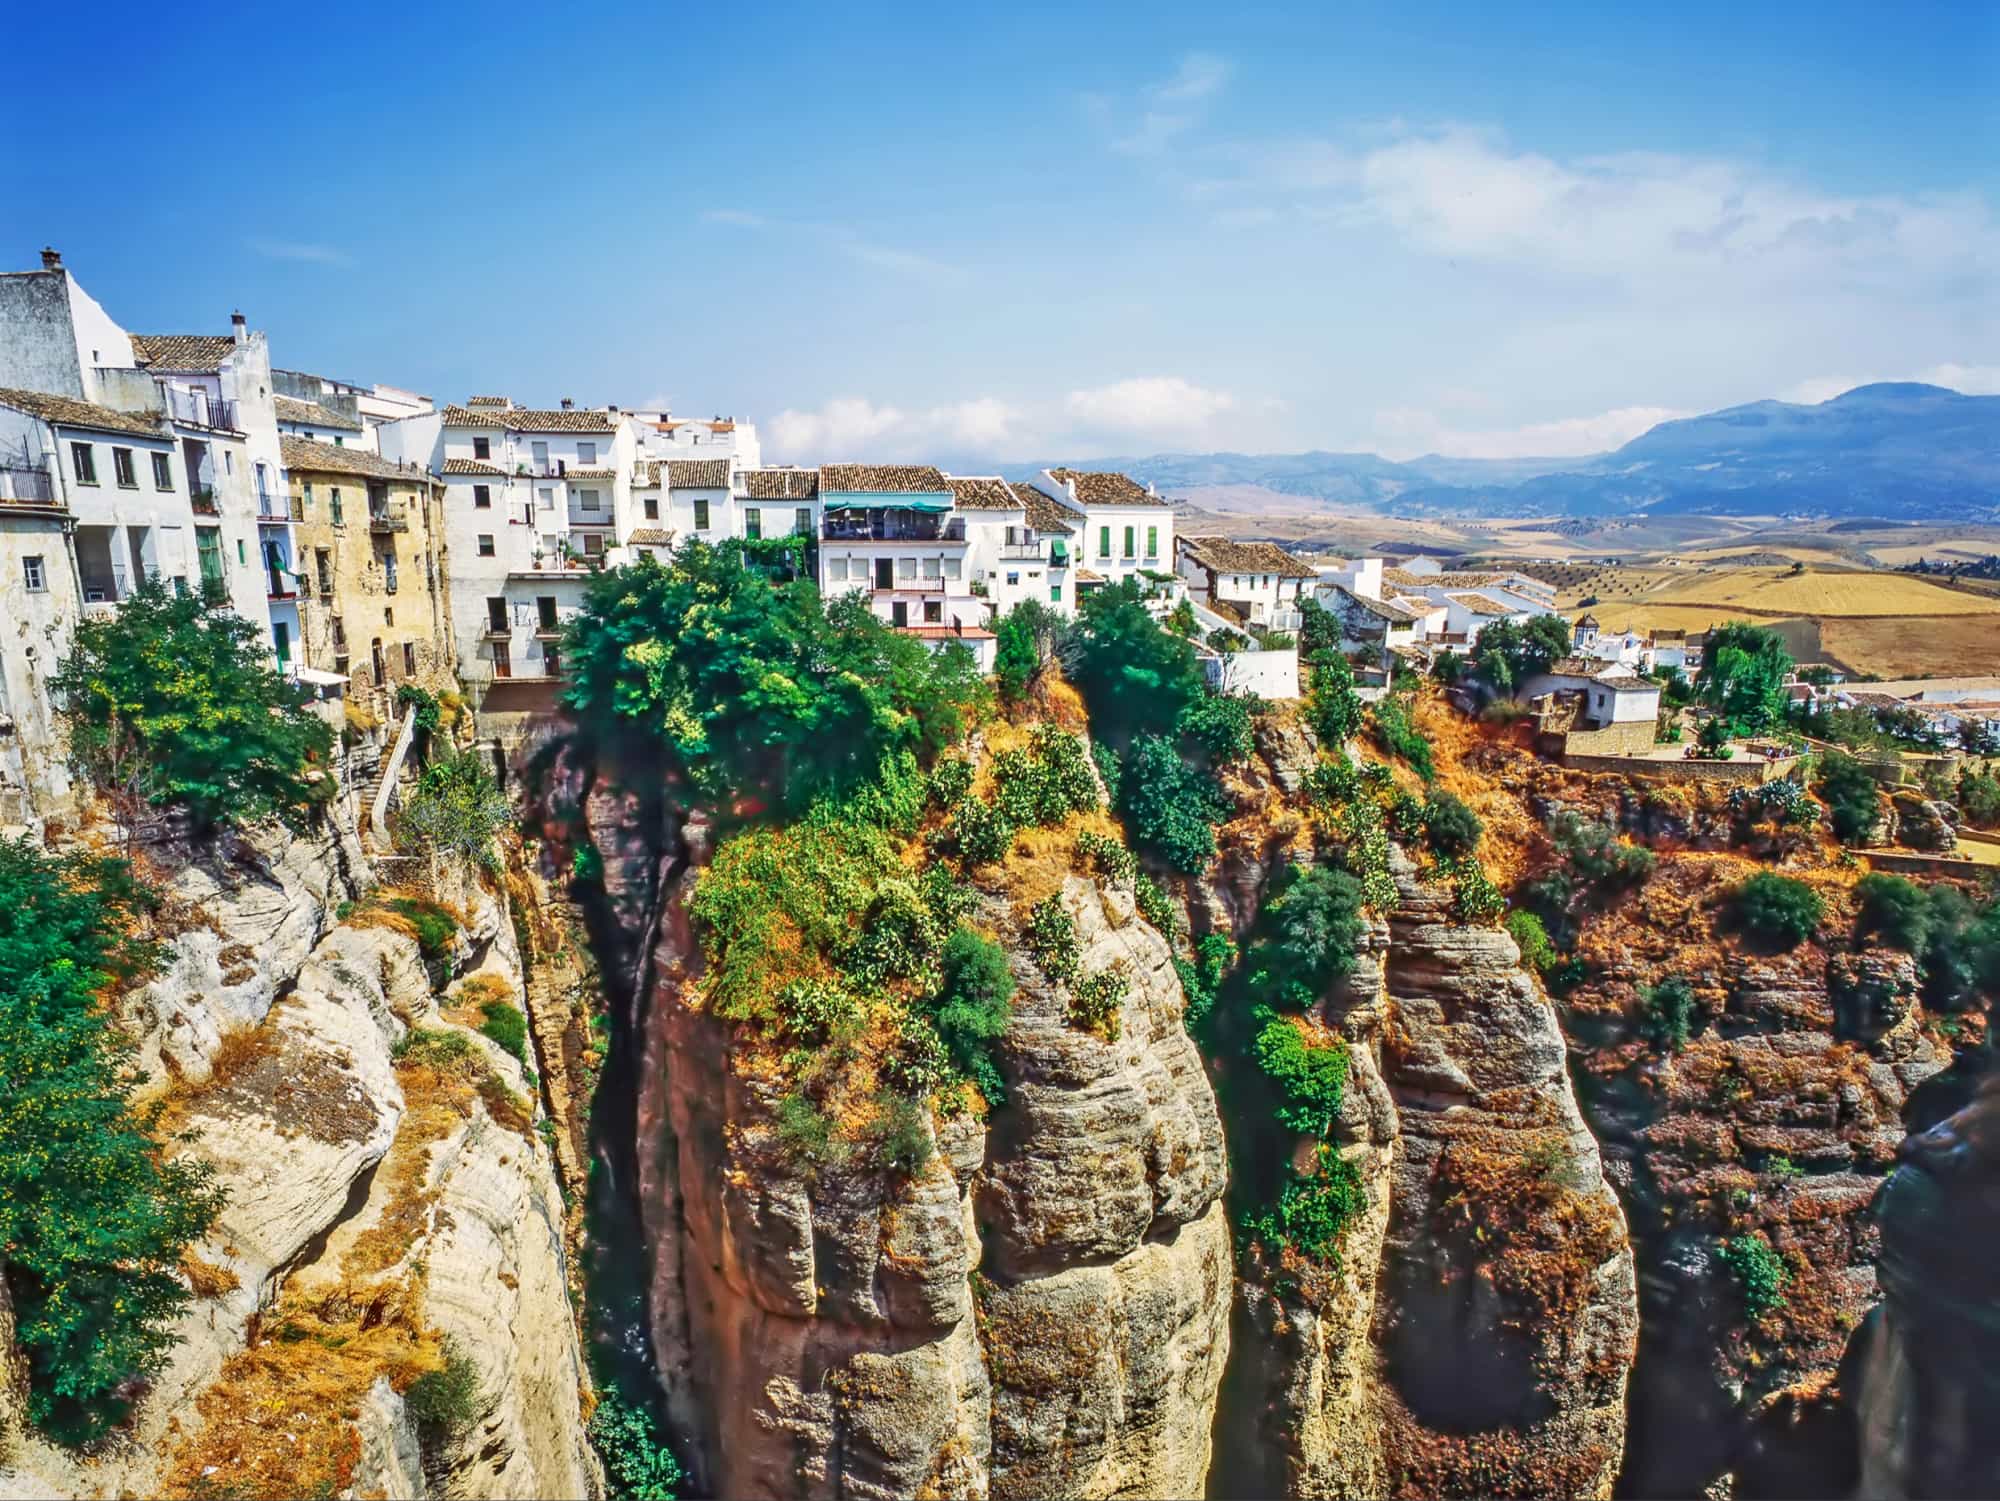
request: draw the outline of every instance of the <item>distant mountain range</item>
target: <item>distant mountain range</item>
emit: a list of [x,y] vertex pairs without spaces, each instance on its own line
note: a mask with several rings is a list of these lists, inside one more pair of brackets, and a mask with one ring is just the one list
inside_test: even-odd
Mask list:
[[1088,461],[1088,468],[1119,468],[1174,498],[1249,486],[1281,495],[1405,514],[1619,516],[1638,514],[1872,516],[1973,521],[2000,518],[2000,396],[1967,396],[1935,385],[1883,383],[1859,387],[1815,406],[1763,401],[1656,426],[1613,452],[1581,458],[1482,460],[1429,456],[1398,463],[1370,454],[1315,452],[1288,455],[1180,454]]

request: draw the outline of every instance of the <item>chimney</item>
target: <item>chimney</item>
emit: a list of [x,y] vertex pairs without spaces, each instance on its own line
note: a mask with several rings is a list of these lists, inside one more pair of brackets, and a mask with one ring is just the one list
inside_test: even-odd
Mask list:
[[245,317],[241,312],[232,312],[232,337],[235,344],[239,347],[247,346],[248,338],[247,324]]
[[561,410],[566,411],[572,411],[574,408],[573,398],[565,396],[560,401]]
[[63,269],[61,254],[52,247],[45,247],[41,253],[42,266],[45,271],[55,271]]

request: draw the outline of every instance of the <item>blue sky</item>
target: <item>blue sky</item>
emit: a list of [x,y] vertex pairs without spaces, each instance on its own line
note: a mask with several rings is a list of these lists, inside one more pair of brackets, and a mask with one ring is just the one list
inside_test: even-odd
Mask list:
[[441,399],[500,390],[527,401],[652,402],[758,420],[770,457],[1012,459],[1206,449],[1361,448],[1394,455],[1579,453],[1614,445],[1665,416],[1773,395],[1815,400],[1870,378],[1932,378],[1970,390],[2000,391],[2000,9],[1990,4],[1618,7],[1548,2],[1504,18],[1483,5],[1201,6],[1147,5],[622,8],[483,5],[446,17],[366,4],[316,11],[108,5],[79,14],[37,6],[16,17],[10,144],[0,155],[5,264],[25,268],[49,242],[116,317],[142,331],[222,330],[236,306],[270,334],[280,364],[419,388]]

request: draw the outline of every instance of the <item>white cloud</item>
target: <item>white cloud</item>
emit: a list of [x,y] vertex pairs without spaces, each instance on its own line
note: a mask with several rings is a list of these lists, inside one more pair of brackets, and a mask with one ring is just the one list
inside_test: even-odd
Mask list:
[[983,397],[916,410],[876,404],[862,397],[832,399],[815,410],[785,409],[765,426],[774,451],[789,460],[808,462],[878,459],[924,460],[951,453],[996,453],[1020,444],[1026,435],[1019,429],[1023,413],[998,398]]
[[1153,87],[1151,92],[1154,97],[1169,102],[1190,102],[1204,99],[1217,92],[1225,85],[1233,70],[1232,65],[1225,59],[1209,53],[1196,52],[1185,55],[1171,78]]
[[254,238],[248,242],[248,248],[254,253],[269,259],[333,266],[349,266],[354,262],[348,253],[338,248],[314,243]]
[[[1207,101],[1223,89],[1233,70],[1229,61],[1211,54],[1196,52],[1183,56],[1173,76],[1145,87],[1135,125],[1112,140],[1113,149],[1128,155],[1149,156],[1164,152],[1181,136],[1201,122]],[[1100,117],[1115,114],[1115,107],[1100,94],[1085,95],[1086,108]]]
[[1694,414],[1664,407],[1627,407],[1590,415],[1529,424],[1513,428],[1465,430],[1446,425],[1433,410],[1397,408],[1376,412],[1375,450],[1385,457],[1401,460],[1432,453],[1461,458],[1516,458],[1585,456],[1614,449],[1660,423]]
[[1948,362],[1910,373],[1860,377],[1826,376],[1809,378],[1781,391],[1778,399],[1801,404],[1818,404],[1860,386],[1886,381],[1911,382],[1941,386],[1969,395],[2000,395],[2000,365],[1970,365]]
[[1175,375],[1127,379],[1096,388],[1070,391],[1065,401],[1066,412],[1080,427],[1100,434],[1194,438],[1217,416],[1236,405],[1230,394],[1204,388]]

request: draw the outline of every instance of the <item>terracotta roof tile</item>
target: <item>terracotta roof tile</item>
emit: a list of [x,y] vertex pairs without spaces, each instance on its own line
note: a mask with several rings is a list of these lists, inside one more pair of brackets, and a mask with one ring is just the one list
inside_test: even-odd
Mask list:
[[1014,483],[1011,488],[1026,510],[1027,524],[1039,533],[1070,535],[1075,532],[1076,515],[1036,486],[1024,483]]
[[666,461],[668,481],[671,488],[705,488],[718,489],[727,488],[730,482],[730,463],[728,459],[686,460],[675,459]]
[[504,476],[504,471],[499,467],[482,461],[462,458],[449,458],[444,461],[442,473],[448,476]]
[[134,359],[139,363],[159,370],[198,373],[211,373],[219,370],[237,348],[233,336],[173,335],[148,335],[132,334],[130,338]]
[[562,477],[571,482],[582,480],[597,481],[615,481],[618,472],[611,468],[572,468],[566,470]]
[[943,473],[934,466],[834,464],[821,466],[819,472],[821,493],[950,493]]
[[641,528],[633,530],[627,539],[629,543],[637,545],[665,545],[671,543],[671,534],[663,529],[653,528]]
[[946,479],[956,507],[960,509],[999,510],[1013,510],[1022,508],[1022,503],[1005,481],[998,478],[961,477],[951,476]]
[[1285,550],[1270,542],[1241,543],[1214,536],[1177,537],[1177,547],[1199,564],[1214,571],[1236,574],[1271,574],[1292,578],[1316,578],[1316,571]]
[[432,482],[434,477],[421,468],[398,464],[366,450],[335,445],[292,435],[280,435],[281,456],[287,472],[335,473],[402,481],[407,483]]
[[1149,492],[1123,473],[1079,471],[1068,469],[1052,469],[1047,472],[1059,482],[1074,485],[1078,504],[1089,506],[1152,506],[1166,508],[1169,502]]
[[277,394],[274,399],[277,419],[282,422],[289,422],[361,432],[362,424],[358,419],[318,404]]
[[1499,603],[1484,595],[1471,592],[1449,592],[1447,598],[1460,605],[1473,614],[1486,617],[1498,617],[1516,613],[1512,608]]
[[66,396],[0,387],[0,404],[63,426],[160,438],[165,438],[158,416],[122,412]]
[[744,471],[746,493],[750,498],[763,500],[810,499],[818,494],[820,483],[819,471],[812,469],[753,469]]
[[1399,623],[1410,622],[1420,618],[1419,613],[1397,604],[1363,595],[1344,585],[1334,583],[1333,588],[1352,603],[1368,613],[1390,622]]
[[560,410],[541,410],[489,405],[483,402],[475,407],[448,405],[441,414],[444,426],[493,428],[519,432],[583,432],[614,433],[617,425],[607,413],[588,409]]

